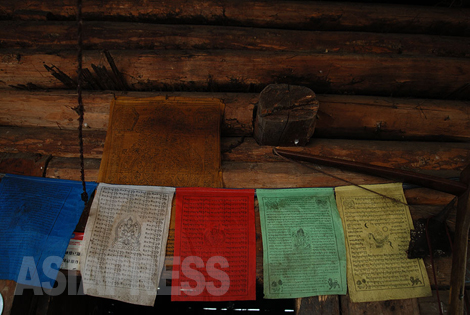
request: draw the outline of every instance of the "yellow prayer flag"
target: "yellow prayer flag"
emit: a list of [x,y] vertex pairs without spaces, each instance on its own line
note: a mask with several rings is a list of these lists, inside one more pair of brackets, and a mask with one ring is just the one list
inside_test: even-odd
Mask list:
[[413,224],[403,191],[401,182],[396,184],[364,185],[363,187],[403,202],[403,204],[355,186],[338,187],[335,189],[337,206],[342,219],[345,237],[347,254],[347,277],[349,294],[352,302],[365,302],[412,298],[428,296],[432,295],[426,269],[422,259],[407,259],[407,253],[410,237],[410,229],[413,229]]

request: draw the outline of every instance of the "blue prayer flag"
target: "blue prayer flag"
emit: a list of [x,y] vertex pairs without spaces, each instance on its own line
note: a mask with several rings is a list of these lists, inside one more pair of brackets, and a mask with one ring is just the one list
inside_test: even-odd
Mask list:
[[[82,187],[81,182],[76,181],[6,174],[0,182],[0,279],[14,280],[21,284],[39,286],[48,289],[53,287],[58,271],[71,236],[79,220],[85,206],[81,199]],[[87,182],[87,192],[90,196],[98,184]]]

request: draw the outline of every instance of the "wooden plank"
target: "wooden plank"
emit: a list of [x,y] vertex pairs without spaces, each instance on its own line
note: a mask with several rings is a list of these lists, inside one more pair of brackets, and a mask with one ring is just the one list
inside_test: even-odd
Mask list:
[[341,301],[341,314],[347,315],[364,314],[381,314],[385,315],[398,314],[410,314],[419,315],[420,313],[419,307],[417,299],[394,300],[378,302],[354,303],[350,301],[349,295],[345,295],[340,297]]
[[[326,137],[375,139],[456,140],[470,140],[470,121],[468,117],[469,101],[391,98],[364,96],[317,95],[320,105],[314,137]],[[45,127],[76,130],[78,126],[78,115],[73,109],[77,103],[76,93],[71,91],[38,92],[0,90],[0,125],[31,127]],[[141,97],[164,96],[168,98],[180,97],[197,99],[211,97],[222,100],[226,106],[222,128],[222,134],[226,136],[247,136],[252,134],[253,130],[252,120],[254,107],[258,100],[258,93],[211,93],[169,92],[129,92],[125,95],[132,97]],[[121,92],[89,92],[84,93],[85,116],[86,130],[106,130],[109,118],[109,106],[113,97],[125,94]]]
[[[221,49],[275,51],[308,51],[314,53],[357,53],[419,55],[454,57],[469,57],[470,38],[451,36],[439,36],[415,34],[395,34],[356,32],[332,32],[293,30],[269,29],[204,25],[170,25],[97,21],[86,21],[83,25],[83,47],[88,50],[154,49],[177,50],[217,50]],[[76,48],[76,22],[58,21],[39,22],[35,21],[0,21],[0,48],[16,48],[64,50]]]
[[[382,98],[366,96],[348,96],[318,95],[320,104],[316,129],[314,136],[367,138],[371,139],[430,140],[443,139],[465,140],[470,134],[470,123],[468,111],[469,102],[451,102],[444,100],[390,98]],[[455,132],[453,137],[447,132]]]
[[[80,180],[80,170],[81,170],[79,158],[69,158],[53,157],[49,163],[46,172],[45,177],[52,178],[63,179],[76,180]],[[84,160],[85,177],[86,181],[97,181],[100,164],[101,159],[94,159],[88,158]]]
[[466,284],[467,280],[468,260],[467,251],[468,253],[468,244],[470,221],[470,216],[469,212],[470,208],[470,181],[470,164],[462,172],[460,176],[460,181],[468,186],[465,192],[458,196],[455,233],[453,240],[453,252],[452,269],[450,293],[449,308],[449,314],[463,314],[466,308],[465,304]]
[[[228,135],[247,135],[252,133],[253,129],[252,123],[253,109],[258,99],[257,94],[245,93],[196,93],[174,92],[170,93],[154,92],[150,93],[140,92],[106,92],[88,91],[83,93],[83,101],[85,109],[84,121],[87,125],[86,130],[97,130],[106,131],[109,120],[109,110],[111,102],[115,97],[122,96],[140,98],[163,96],[169,99],[182,98],[187,99],[216,98],[224,102],[225,106],[224,120],[222,124],[222,133]],[[0,125],[7,125],[29,127],[34,126],[76,130],[78,126],[78,114],[73,110],[77,105],[77,95],[75,91],[33,92],[0,90]],[[34,111],[30,110],[34,106]]]
[[[436,273],[437,284],[434,280],[433,271],[430,257],[424,258],[424,262],[428,275],[430,284],[434,289],[436,285],[441,288],[449,286],[450,280],[452,261],[452,257],[434,257],[434,269]],[[422,218],[429,218],[439,213],[443,209],[445,205],[435,206],[425,206],[418,204],[413,204],[407,199],[407,201],[410,205],[410,212],[413,220],[415,221]],[[456,219],[456,209],[453,209],[449,214],[446,222],[452,234],[455,231]],[[406,198],[409,191],[412,191],[416,189],[405,190],[405,194]]]
[[[269,1],[239,0],[201,0],[189,2],[182,0],[163,2],[154,0],[139,2],[124,0],[125,1],[101,3],[90,1],[83,5],[83,19],[96,20],[145,21],[157,23],[169,22],[183,24],[195,24],[199,23],[210,24],[237,25],[293,29],[370,31],[371,29],[381,32],[451,34],[467,36],[470,32],[469,10],[460,8],[427,7],[398,5],[304,1],[276,1],[275,5]],[[3,0],[0,4],[0,19],[46,20],[75,20],[76,4],[73,0],[25,1]]]
[[[470,91],[466,88],[470,71],[470,58],[455,58],[361,55],[353,54],[313,54],[302,52],[211,51],[139,51],[129,50],[121,51],[113,50],[111,53],[119,70],[132,90],[195,91],[259,91],[269,83],[284,83],[307,86],[317,93],[363,94],[382,96],[442,98],[449,97],[470,98]],[[11,88],[15,86],[31,86],[43,88],[58,89],[64,88],[64,84],[52,76],[44,66],[55,66],[72,78],[76,77],[76,51],[62,51],[57,54],[19,50],[1,50],[0,55],[0,88]],[[104,65],[105,59],[100,51],[85,51],[84,56],[84,67],[91,69],[91,64]]]
[[[439,306],[437,300],[437,294],[435,290],[432,291],[433,295],[429,297],[418,298],[418,302],[420,311],[420,314],[434,315],[438,315],[440,314],[439,310]],[[448,314],[449,310],[449,290],[439,290],[439,295],[442,308],[443,314]]]
[[[78,106],[77,91],[32,92],[24,91],[14,91],[2,90],[0,93],[0,124],[5,125],[27,127],[48,127],[58,129],[70,129],[77,130],[78,126],[78,115],[74,108]],[[83,95],[83,101],[85,108],[85,121],[91,130],[106,130],[109,118],[109,110],[111,102],[114,99],[115,93],[105,92],[85,92]]]
[[295,299],[295,311],[297,315],[320,314],[328,315],[330,314],[334,315],[336,314],[340,315],[339,296],[335,295],[329,296],[319,296],[304,298],[299,298]]
[[[292,150],[297,150],[301,152],[351,160],[383,166],[406,170],[411,170],[446,177],[458,177],[459,171],[470,163],[470,150],[467,143],[411,142],[348,140],[314,139],[308,146],[301,148],[288,148]],[[245,138],[240,145],[240,138],[232,138],[222,138],[222,158],[226,164],[233,162],[261,163],[266,162],[284,162],[284,160],[274,155],[270,146],[258,146],[252,138]],[[406,196],[409,203],[416,204],[443,205],[448,204],[455,196],[426,188],[414,188],[406,190]],[[321,176],[312,171],[311,177]]]
[[[279,188],[290,187],[294,188],[309,187],[332,187],[350,185],[353,183],[357,185],[388,183],[393,182],[392,180],[382,179],[378,177],[370,176],[352,172],[344,171],[329,167],[322,167],[319,169],[330,174],[328,175],[311,170],[297,164],[270,162],[256,163],[244,162],[227,162],[222,164],[224,184],[226,188]],[[431,175],[439,176],[439,172],[432,172]]]
[[39,154],[31,153],[20,153],[16,154],[6,153],[0,153],[0,173],[7,173],[12,174],[32,176],[43,177],[45,173],[47,164],[51,157],[52,156],[43,156]]
[[412,189],[405,190],[406,199],[409,204],[428,204],[445,205],[451,202],[455,196],[446,193],[440,192],[426,188],[416,188]]
[[[53,157],[49,163],[47,168],[46,177],[76,180],[80,180],[79,158],[71,158]],[[454,196],[446,194],[435,197],[440,194],[432,190],[420,188],[405,189],[405,195],[409,204],[432,205],[444,205],[451,201]],[[252,187],[256,188],[267,188],[265,186],[271,186],[268,188],[293,187],[311,187],[308,183],[317,183],[317,186],[322,184],[317,182],[325,177],[321,174],[317,173],[310,173],[311,180],[304,184],[300,178],[296,186],[288,186],[293,181],[285,182],[283,187],[282,182],[275,187],[266,184]],[[87,181],[96,181],[98,177],[98,173],[100,164],[100,159],[89,159],[88,157],[85,161],[85,176]],[[238,167],[241,174],[245,174],[249,173],[253,164],[251,163],[237,163],[236,166]],[[226,169],[231,169],[234,167],[232,161],[222,162]],[[233,180],[234,174],[227,175],[232,181],[237,181],[237,179]],[[281,163],[271,163],[273,169]],[[337,181],[338,185],[346,185],[343,182]],[[290,178],[289,173],[282,176]],[[337,175],[345,175],[342,172],[338,172]],[[423,215],[429,216],[431,213],[424,213]],[[244,164],[246,169],[241,169]],[[264,181],[269,182],[269,177]],[[247,180],[245,184],[245,188],[248,182]]]
[[[78,131],[70,130],[65,130],[46,128],[32,128],[0,127],[0,152],[11,153],[29,153],[50,154],[55,156],[74,157],[79,156],[79,150]],[[104,131],[95,131],[89,132],[85,129],[83,133],[84,149],[84,155],[90,158],[94,158],[102,156],[106,134]]]
[[[445,142],[416,142],[392,141],[353,140],[313,138],[306,147],[290,147],[285,149],[298,152],[342,159],[383,166],[406,170],[426,171],[463,170],[470,162],[470,147],[467,143]],[[273,146],[259,146],[253,138],[247,137],[239,144],[240,138],[227,137],[220,139],[223,153],[222,157],[223,161],[260,163],[264,162],[285,162],[282,158],[273,154]]]
[[[385,166],[410,170],[417,170],[430,173],[436,171],[446,177],[458,176],[458,172],[470,163],[470,149],[465,143],[437,142],[405,142],[328,139],[313,139],[308,146],[301,148],[291,148],[302,152],[352,160]],[[0,126],[0,152],[13,153],[30,153],[49,154],[60,157],[79,157],[78,132],[74,130],[43,128],[23,128]],[[258,146],[253,138],[245,138],[242,144],[236,146],[240,138],[222,138],[222,159],[227,162],[231,161],[236,163],[245,162],[259,163],[266,162],[278,162],[283,160],[273,154],[271,146]],[[88,158],[101,158],[106,135],[105,131],[84,130],[84,155]]]

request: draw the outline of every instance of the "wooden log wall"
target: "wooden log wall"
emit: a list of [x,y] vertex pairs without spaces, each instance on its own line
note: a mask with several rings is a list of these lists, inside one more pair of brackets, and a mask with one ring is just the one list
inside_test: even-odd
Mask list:
[[[222,127],[222,162],[224,183],[227,188],[321,187],[347,185],[343,181],[290,164],[272,155],[270,147],[259,147],[253,139],[253,115],[260,91],[268,84],[281,83],[307,86],[316,92],[320,105],[315,133],[309,145],[296,150],[453,178],[470,162],[470,14],[468,1],[437,1],[427,7],[421,1],[384,0],[380,3],[317,1],[198,0],[194,1],[87,1],[83,3],[83,31],[84,65],[86,72],[84,150],[87,180],[96,180],[105,141],[111,99],[121,95],[138,97],[159,96],[193,99],[211,97],[221,99],[226,106]],[[34,158],[45,162],[35,174],[54,178],[79,179],[76,80],[76,2],[69,0],[2,0],[0,4],[0,163],[4,172],[23,172],[7,166]],[[347,296],[298,299],[293,305],[299,315],[313,310],[326,314],[356,314],[369,312],[437,314],[436,297],[372,303],[352,303]],[[451,195],[411,186],[405,193],[414,219],[431,216],[452,199]],[[430,262],[426,261],[433,287],[446,296],[450,278],[450,258],[437,260],[437,284],[432,278]],[[388,180],[324,167],[330,173],[358,184],[382,183]],[[257,282],[262,283],[262,243],[258,236]],[[63,304],[51,300],[41,313],[56,314]],[[110,68],[110,59],[116,65],[117,73]],[[260,237],[259,221],[256,232]]]

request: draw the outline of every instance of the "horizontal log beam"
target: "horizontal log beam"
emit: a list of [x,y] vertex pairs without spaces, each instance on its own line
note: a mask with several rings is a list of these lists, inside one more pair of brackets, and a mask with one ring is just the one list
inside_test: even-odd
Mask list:
[[[46,177],[73,180],[80,180],[80,163],[79,158],[75,158],[53,157],[47,167]],[[404,191],[409,204],[424,205],[446,205],[455,197],[448,194],[437,192],[433,190],[421,188],[411,188]],[[97,181],[100,164],[101,159],[85,159],[85,177],[87,181]],[[320,180],[320,174],[316,173],[309,174],[312,178],[312,182],[314,182]],[[233,162],[223,162],[224,166],[224,169],[232,169]],[[250,172],[251,163],[245,163],[245,171],[246,173]],[[425,213],[423,212],[425,208],[419,208],[421,212],[418,212],[428,215],[432,215],[434,212]],[[284,188],[294,188],[300,186],[290,186],[286,181]],[[347,176],[343,172],[339,172],[340,176]],[[338,182],[338,185],[345,185],[345,182]],[[239,163],[237,168],[241,169],[241,164]],[[279,164],[271,164],[273,168]],[[268,182],[270,178],[266,178],[265,181]],[[302,186],[302,181],[298,183]],[[257,188],[264,188],[262,187],[254,187]]]
[[[350,140],[314,139],[306,148],[292,148],[302,152],[311,153],[369,163],[376,163],[381,166],[410,169],[418,169],[430,171],[441,170],[460,170],[470,163],[470,150],[466,143],[402,142],[391,142]],[[48,128],[14,127],[0,126],[0,152],[11,153],[35,153],[65,157],[79,157],[78,136],[77,130],[64,130]],[[246,138],[242,144],[240,138],[223,138],[222,143],[223,161],[260,163],[281,161],[272,154],[272,146],[260,146],[251,138]],[[84,156],[88,158],[101,158],[106,136],[106,131],[95,131],[84,129]]]
[[[0,126],[0,152],[11,153],[37,153],[45,155],[50,154],[54,156],[71,157],[75,157],[79,156],[79,144],[78,131],[46,128],[28,128],[6,127]],[[103,151],[106,135],[106,131],[94,131],[90,132],[83,130],[84,156],[88,158],[101,158]]]
[[[470,91],[467,87],[470,73],[470,58],[454,58],[364,55],[350,54],[313,54],[302,52],[219,51],[119,51],[115,50],[110,52],[118,68],[132,90],[195,91],[259,91],[267,85],[273,83],[284,83],[307,86],[317,93],[355,94],[436,98],[470,98]],[[62,89],[65,85],[50,74],[45,66],[55,66],[74,80],[76,76],[76,51],[62,51],[58,53],[45,53],[20,50],[0,50],[0,88],[28,86],[52,89]],[[84,67],[92,70],[92,64],[109,67],[105,62],[106,58],[100,51],[85,51],[84,56]]]
[[[60,179],[77,180],[81,180],[81,175],[80,158],[73,158],[53,157],[47,166],[46,173],[45,177],[52,178]],[[98,175],[101,159],[86,158],[84,160],[85,180],[88,181],[96,182],[98,178]]]
[[[470,140],[470,121],[467,116],[470,102],[441,100],[389,98],[361,96],[317,95],[320,105],[314,138],[322,137],[378,139],[437,140]],[[258,93],[211,93],[163,92],[159,93],[129,92],[84,92],[86,130],[106,131],[109,118],[109,107],[112,100],[116,96],[124,95],[143,98],[157,96],[191,98],[219,98],[225,105],[225,113],[222,125],[222,134],[226,136],[250,136],[253,132],[252,120],[254,107],[258,101]],[[45,127],[59,129],[72,129],[78,128],[77,113],[72,109],[77,106],[77,93],[70,91],[38,92],[0,90],[0,126]]]
[[[280,188],[291,187],[295,188],[308,187],[332,187],[350,185],[353,183],[358,185],[390,183],[395,181],[372,176],[366,176],[362,174],[344,171],[333,168],[320,168],[329,175],[307,169],[297,164],[281,163],[274,162],[270,163],[227,162],[223,164],[223,178],[225,187],[232,188],[247,188]],[[431,172],[432,175],[439,176],[440,172]],[[445,177],[450,172],[444,172],[441,176]]]
[[[225,105],[224,121],[222,123],[222,133],[226,135],[250,135],[253,131],[252,120],[254,107],[258,99],[257,94],[239,93],[160,93],[130,92],[126,93],[120,92],[83,92],[83,99],[85,111],[84,121],[87,125],[87,131],[106,131],[109,121],[109,111],[111,102],[115,97],[124,96],[143,98],[163,96],[168,99],[179,98],[189,99],[214,98],[222,100]],[[46,127],[50,128],[76,130],[78,126],[78,115],[74,109],[78,104],[76,91],[37,92],[0,90],[0,125],[28,127]]]
[[[188,2],[183,0],[176,0],[164,2],[154,0],[142,2],[124,0],[117,2],[104,2],[88,1],[83,4],[83,16],[85,20],[102,20],[152,22],[162,23],[234,25],[294,29],[368,31],[404,33],[421,33],[463,35],[468,36],[470,32],[470,9],[376,4],[304,1],[278,1],[274,4],[270,1],[238,0],[201,0]],[[3,0],[0,4],[0,19],[50,20],[75,20],[76,4],[73,0],[28,1]]]
[[[387,167],[406,170],[433,171],[453,170],[462,171],[470,162],[470,146],[466,143],[431,142],[382,141],[327,139],[312,139],[306,147],[278,147],[291,151],[353,161]],[[243,142],[235,147],[234,143],[238,143],[239,138],[222,138],[222,161],[255,163],[272,162],[285,162],[283,158],[273,155],[273,146],[259,146],[253,138],[245,138]]]
[[7,153],[0,153],[0,173],[5,173],[21,175],[42,177],[45,173],[46,169],[48,163],[52,156],[43,156],[39,154],[31,153],[19,153],[15,154]]
[[375,139],[428,140],[459,140],[468,141],[470,134],[470,122],[468,109],[470,102],[456,101],[420,99],[386,98],[358,96],[342,96],[324,95],[319,98],[320,105],[316,130],[314,136],[326,137],[360,138]]
[[[89,21],[83,24],[83,48],[89,50],[121,50],[125,49],[142,50],[221,50],[300,51],[307,51],[313,53],[359,53],[456,57],[469,57],[470,38],[466,37],[405,34],[396,34],[353,32],[331,32],[251,28],[240,27],[196,25],[169,25]],[[0,21],[0,48],[17,48],[62,50],[76,49],[76,22]]]

